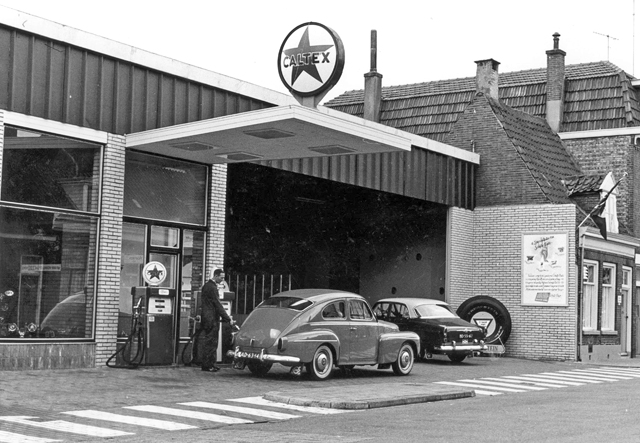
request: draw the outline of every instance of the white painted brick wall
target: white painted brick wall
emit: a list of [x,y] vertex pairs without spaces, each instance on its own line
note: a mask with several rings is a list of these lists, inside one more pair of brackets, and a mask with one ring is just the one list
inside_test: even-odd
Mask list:
[[216,164],[212,166],[212,176],[209,197],[209,210],[208,217],[209,223],[207,237],[207,249],[205,261],[205,270],[204,279],[207,280],[214,267],[224,267],[224,249],[226,218],[225,220],[226,208],[227,168],[227,164]]
[[[453,207],[449,212],[449,246],[448,301],[456,308],[469,297],[479,295],[493,296],[502,302],[510,312],[513,325],[511,335],[506,346],[508,355],[512,357],[563,361],[576,359],[577,297],[575,235],[575,209],[572,204],[562,205],[536,205],[481,207],[472,212]],[[527,232],[567,232],[569,245],[568,258],[568,307],[534,307],[521,305],[521,247],[522,235]]]
[[98,262],[98,274],[95,339],[96,344],[95,359],[96,366],[102,366],[116,350],[119,307],[120,275],[122,235],[123,202],[125,158],[124,136],[110,135],[104,153],[104,160],[101,207],[101,223]]

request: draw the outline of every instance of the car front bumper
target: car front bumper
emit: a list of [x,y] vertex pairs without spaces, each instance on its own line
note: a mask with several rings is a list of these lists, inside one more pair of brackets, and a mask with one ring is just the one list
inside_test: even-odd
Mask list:
[[487,350],[489,348],[484,344],[452,344],[450,345],[443,345],[434,347],[434,350],[438,352],[478,352]]
[[297,357],[282,355],[278,355],[266,353],[263,348],[260,352],[244,351],[237,347],[235,349],[227,352],[227,357],[233,358],[234,362],[243,361],[255,361],[271,363],[278,363],[291,365],[292,364],[301,364],[301,359]]

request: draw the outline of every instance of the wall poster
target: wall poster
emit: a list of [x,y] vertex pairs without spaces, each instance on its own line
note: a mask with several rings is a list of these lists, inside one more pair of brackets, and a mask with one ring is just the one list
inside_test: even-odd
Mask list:
[[568,234],[564,232],[546,232],[540,233],[523,234],[522,241],[522,305],[533,306],[568,306]]

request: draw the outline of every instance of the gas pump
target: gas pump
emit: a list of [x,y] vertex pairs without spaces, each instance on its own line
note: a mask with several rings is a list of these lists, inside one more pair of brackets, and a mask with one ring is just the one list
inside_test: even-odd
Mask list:
[[[233,328],[229,323],[222,323],[220,329],[219,334],[217,354],[216,362],[222,362],[227,351],[231,349],[231,340]],[[233,319],[232,314],[232,306],[235,299],[235,293],[230,291],[224,291],[220,290],[220,302],[228,315]]]
[[[176,289],[159,287],[167,275],[165,266],[159,262],[153,261],[146,264],[143,269],[143,278],[149,286],[139,286],[131,288],[132,302],[132,317],[131,328],[126,340],[106,362],[107,367],[120,367],[133,369],[142,364],[153,365],[168,365],[174,362],[174,339],[173,328],[175,311]],[[117,358],[115,365],[110,363]]]
[[152,365],[168,365],[173,363],[174,338],[173,333],[173,321],[176,293],[174,289],[151,286],[131,288],[133,306],[142,306],[142,326],[145,332],[143,364]]

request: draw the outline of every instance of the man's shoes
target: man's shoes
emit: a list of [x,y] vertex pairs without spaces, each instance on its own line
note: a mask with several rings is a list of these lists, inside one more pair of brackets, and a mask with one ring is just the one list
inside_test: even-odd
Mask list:
[[217,372],[221,369],[215,365],[211,367],[202,367],[201,370],[207,372]]

